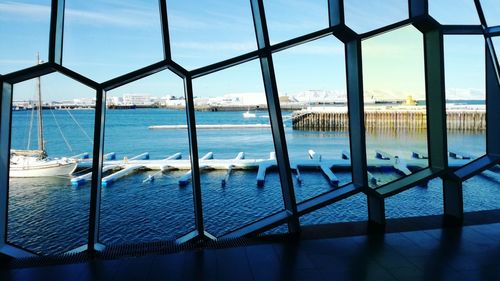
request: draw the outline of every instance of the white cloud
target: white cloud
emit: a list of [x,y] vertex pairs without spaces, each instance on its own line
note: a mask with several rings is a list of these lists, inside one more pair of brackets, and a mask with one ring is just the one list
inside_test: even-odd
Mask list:
[[407,6],[408,4],[406,0],[390,0],[378,1],[370,0],[372,1],[360,0],[352,0],[348,1],[345,1],[345,16],[347,25],[359,32],[366,32],[390,24],[403,20],[408,18],[408,11]]
[[23,59],[0,59],[0,65],[11,65],[9,66],[16,65],[16,66],[23,65],[34,65],[36,61],[36,59],[29,60]]
[[325,44],[319,45],[310,45],[306,44],[288,49],[285,52],[290,54],[303,55],[344,55],[344,46],[339,44],[333,44],[329,45]]
[[10,15],[11,16],[28,17],[33,20],[43,20],[50,16],[50,5],[31,4],[23,3],[19,3],[7,1],[8,2],[0,3],[0,12],[3,17]]
[[250,51],[256,49],[256,42],[244,42],[240,43],[232,42],[207,42],[187,41],[182,42],[173,42],[172,47],[186,50],[205,51],[219,52],[222,51],[236,51],[241,52]]
[[485,98],[485,93],[484,89],[473,89],[471,88],[467,89],[451,88],[446,90],[446,97],[447,99],[458,100],[484,100]]
[[155,21],[152,20],[152,15],[130,10],[121,10],[113,15],[107,13],[92,11],[77,10],[73,9],[68,9],[66,12],[66,17],[67,21],[73,21],[77,22],[81,24],[105,24],[117,26],[130,27],[140,27],[154,25]]
[[[109,9],[110,13],[94,10],[73,9],[67,8],[65,12],[66,21],[70,22],[73,21],[82,24],[92,24],[90,25],[102,24],[127,27],[138,27],[149,26],[157,24],[159,17],[158,12],[154,10],[125,8],[116,8],[114,9]],[[25,21],[30,20],[34,21],[47,20],[50,15],[50,5],[19,3],[8,1],[0,4],[0,11],[3,17],[15,18],[19,18]]]
[[210,27],[210,25],[208,22],[195,19],[191,17],[186,16],[174,11],[173,11],[169,13],[168,17],[169,22],[169,26],[171,29],[175,29],[184,30],[184,29],[191,30],[195,30],[206,29]]

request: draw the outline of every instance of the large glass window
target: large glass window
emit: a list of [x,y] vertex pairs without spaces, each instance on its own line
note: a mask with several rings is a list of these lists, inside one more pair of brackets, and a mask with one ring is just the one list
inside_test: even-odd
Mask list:
[[273,54],[276,76],[290,163],[293,171],[295,192],[298,202],[305,200],[320,194],[340,187],[351,181],[349,153],[350,155],[348,128],[346,82],[344,55],[344,45],[333,36],[329,36],[324,38],[282,51]]
[[444,41],[445,61],[446,104],[448,137],[447,137],[450,156],[449,164],[452,166],[460,166],[486,153],[486,137],[485,133],[486,127],[485,88],[485,75],[484,38],[481,36],[446,36]]
[[100,238],[103,243],[112,245],[166,240],[173,240],[191,231],[194,227],[194,216],[191,180],[191,168],[183,83],[182,79],[167,70],[133,82],[107,92],[107,102],[104,153],[115,157],[106,157],[103,166]]
[[426,106],[423,47],[423,35],[412,26],[406,26],[362,41],[364,96],[367,160],[369,176],[369,181],[372,186],[382,185],[412,173],[428,166],[427,153],[427,133]]
[[90,186],[73,187],[71,179],[81,174],[89,173],[92,160],[87,159],[92,156],[94,123],[95,91],[58,73],[55,73],[29,80],[14,85],[11,143],[7,242],[40,254],[61,254],[86,243],[88,227],[89,202]]
[[193,81],[197,126],[198,148],[202,173],[201,184],[206,227],[208,232],[217,236],[283,209],[280,179],[277,170],[274,145],[270,125],[266,99],[258,59],[219,72],[198,78]]
[[[89,228],[97,221],[98,241],[113,251],[123,244],[146,243],[147,247],[168,240],[202,238],[202,229],[216,237],[248,231],[257,232],[277,223],[282,225],[255,235],[288,232],[286,217],[294,209],[293,200],[288,200],[285,213],[283,196],[293,188],[302,225],[366,220],[368,211],[365,194],[352,185],[349,128],[356,133],[358,123],[348,118],[346,85],[352,86],[349,100],[356,111],[357,85],[363,89],[366,142],[356,149],[366,149],[368,184],[386,197],[379,214],[390,218],[442,214],[443,183],[429,167],[429,160],[440,155],[429,154],[428,145],[441,137],[427,134],[428,126],[446,115],[450,172],[486,154],[486,126],[497,126],[486,122],[486,102],[495,107],[496,100],[485,98],[485,38],[483,34],[444,35],[444,62],[432,58],[440,52],[441,34],[431,18],[419,18],[420,32],[408,18],[408,0],[344,0],[344,12],[347,26],[362,36],[350,39],[342,36],[345,30],[333,28],[332,33],[301,41],[299,37],[328,27],[328,0],[221,1],[214,0],[192,1],[170,0],[95,1],[65,0],[64,24],[54,26],[57,35],[64,33],[62,66],[46,63],[49,55],[49,30],[52,2],[48,0],[0,0],[0,71],[2,83],[1,162],[9,167],[0,173],[0,199],[7,204],[0,211],[5,220],[5,241],[0,241],[0,253],[13,247],[44,255],[57,255],[88,246]],[[464,210],[471,211],[498,208],[498,169],[496,165],[463,182]],[[468,32],[460,27],[479,24],[475,1],[428,0],[431,17],[444,25],[455,25],[457,33]],[[251,3],[264,5],[271,46],[279,43],[281,49],[257,49]],[[490,33],[498,24],[499,5],[494,0],[480,0]],[[193,192],[194,176],[199,177],[204,225],[196,225]],[[90,205],[91,183],[95,161],[103,161],[97,200]],[[283,182],[277,165],[286,142],[292,183]],[[103,122],[103,159],[94,159],[96,120]],[[269,109],[268,100],[279,102],[283,123],[273,130],[270,120],[277,117]],[[96,91],[103,88],[106,106],[101,116],[96,116]],[[362,66],[361,81],[346,81],[346,69],[355,71]],[[436,95],[445,85],[447,106],[441,108]],[[194,94],[194,112],[187,112],[186,92],[190,95]],[[198,152],[200,174],[192,172],[192,156]],[[355,51],[361,37],[361,53],[345,53],[346,44],[336,38],[350,40],[347,51]],[[168,15],[168,30],[162,30],[161,15]],[[493,36],[492,40],[499,57],[500,38]],[[89,215],[99,210],[97,220],[89,222]],[[444,63],[444,82],[441,78],[440,63]],[[168,3],[166,12],[159,10],[162,3]]]

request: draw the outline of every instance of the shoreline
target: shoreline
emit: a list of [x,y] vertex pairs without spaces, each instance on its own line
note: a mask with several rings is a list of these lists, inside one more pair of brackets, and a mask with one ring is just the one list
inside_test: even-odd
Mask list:
[[[229,106],[223,105],[210,105],[196,106],[195,104],[195,111],[217,112],[219,111],[223,112],[240,111],[267,111],[267,105],[251,105],[253,106],[233,105]],[[171,106],[149,105],[111,105],[107,106],[107,110],[122,110],[145,109],[157,109],[180,110],[185,110],[185,106]],[[95,105],[88,106],[72,105],[67,105],[63,106],[59,105],[46,105],[42,106],[43,110],[95,110]],[[294,104],[286,105],[284,104],[280,107],[284,110],[299,110],[306,109],[309,105],[298,104]],[[18,107],[17,108],[13,107],[12,110],[15,111],[21,111],[32,110],[32,108]]]
[[[347,112],[347,105],[343,103],[280,103],[280,109],[286,111],[302,111],[325,112]],[[217,112],[246,111],[267,111],[268,108],[266,104],[244,105],[194,105],[195,111]],[[425,111],[425,105],[405,105],[398,103],[364,103],[365,111],[383,110],[384,111],[413,111],[418,110]],[[157,109],[180,110],[185,110],[185,106],[173,105],[160,105],[156,104],[150,105],[123,105],[107,104],[107,110],[144,109]],[[42,106],[42,110],[94,110],[96,105],[90,105],[68,104],[63,105],[59,104],[46,104]],[[447,111],[458,110],[474,110],[485,111],[485,104],[471,103],[447,102]],[[23,111],[35,109],[38,107],[11,106],[13,111]]]

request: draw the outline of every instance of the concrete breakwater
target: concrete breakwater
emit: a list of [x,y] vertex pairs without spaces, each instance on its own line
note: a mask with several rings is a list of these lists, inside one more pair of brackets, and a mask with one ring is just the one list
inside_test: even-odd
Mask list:
[[[427,128],[427,116],[425,110],[416,108],[406,109],[396,108],[398,109],[376,110],[365,110],[365,127],[367,130],[380,129],[394,129],[417,130],[423,130]],[[347,130],[349,125],[348,115],[346,110],[337,110],[305,110],[295,111],[292,115],[292,123],[293,129],[302,130],[335,131]],[[486,130],[486,113],[484,109],[450,109],[446,111],[447,119],[447,126],[448,130]]]

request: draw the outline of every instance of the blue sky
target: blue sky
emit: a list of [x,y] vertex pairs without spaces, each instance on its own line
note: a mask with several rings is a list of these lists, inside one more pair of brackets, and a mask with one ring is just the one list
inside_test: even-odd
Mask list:
[[[158,6],[157,0],[104,0],[98,1],[66,0],[64,65],[100,83],[107,80],[162,59],[162,46]],[[193,69],[254,50],[256,46],[249,0],[168,0],[168,13],[173,60],[188,69]],[[403,28],[363,41],[365,89],[419,94],[422,90],[422,82],[420,78],[422,53],[420,48],[421,36],[411,28]],[[307,90],[345,90],[344,47],[333,37],[327,37],[275,54],[279,94],[291,94]],[[16,1],[0,0],[0,35],[5,38],[0,45],[0,73],[8,73],[34,64],[36,51],[40,51],[42,59],[47,59],[50,0],[28,0]],[[264,0],[271,42],[275,43],[324,28],[328,25],[327,0]],[[449,89],[484,89],[484,80],[481,76],[485,63],[481,60],[484,47],[482,40],[476,36],[461,36],[445,39],[447,73],[446,84]],[[364,32],[407,18],[407,0],[346,0],[346,21],[356,32]],[[258,62],[255,61],[194,80],[195,94],[199,96],[217,96],[228,93],[261,91],[263,87]],[[430,12],[436,19],[447,24],[475,24],[479,22],[473,8],[473,0],[430,0]],[[110,94],[119,95],[130,92],[147,93],[155,95],[182,95],[182,81],[171,73],[163,72],[115,90]],[[72,98],[87,95],[88,90],[79,86],[60,75],[44,78],[44,93],[56,99]],[[493,0],[488,0],[483,3],[488,9],[486,15],[489,23],[500,24],[500,5]],[[32,96],[33,82],[27,82],[17,87],[15,98],[21,99]],[[389,79],[395,74],[398,79]]]

